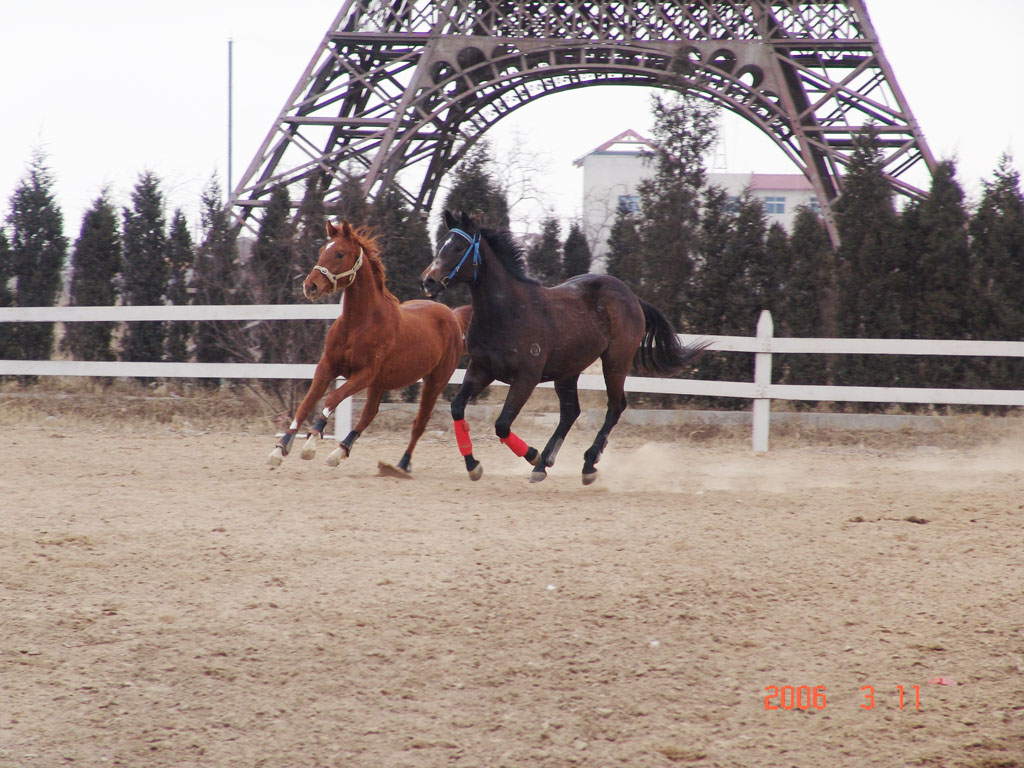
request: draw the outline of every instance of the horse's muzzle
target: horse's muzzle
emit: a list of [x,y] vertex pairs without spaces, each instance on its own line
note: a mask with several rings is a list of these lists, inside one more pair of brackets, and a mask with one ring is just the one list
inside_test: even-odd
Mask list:
[[304,281],[302,288],[304,297],[308,300],[315,301],[324,297],[331,293],[330,286],[326,284],[322,287],[317,283],[319,282],[315,279],[311,277]]
[[446,286],[432,277],[427,276],[421,279],[421,286],[424,293],[429,299],[434,299],[443,292]]

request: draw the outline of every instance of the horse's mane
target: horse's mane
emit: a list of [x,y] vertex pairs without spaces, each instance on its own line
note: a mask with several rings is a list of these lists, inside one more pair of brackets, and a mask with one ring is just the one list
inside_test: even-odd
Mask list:
[[512,234],[507,231],[502,231],[486,228],[481,228],[480,233],[495,254],[513,277],[522,282],[539,285],[540,281],[530,276],[528,272],[525,255],[522,246],[516,242]]
[[368,226],[356,226],[351,228],[354,239],[362,248],[373,274],[378,287],[381,291],[391,295],[386,286],[386,268],[380,256],[381,248],[378,235],[375,230]]

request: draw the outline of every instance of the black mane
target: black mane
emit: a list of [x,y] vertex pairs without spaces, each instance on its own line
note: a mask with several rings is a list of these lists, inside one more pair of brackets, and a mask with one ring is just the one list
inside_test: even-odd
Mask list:
[[540,285],[540,281],[529,275],[523,248],[517,243],[510,232],[481,228],[480,233],[495,254],[513,277],[523,282]]

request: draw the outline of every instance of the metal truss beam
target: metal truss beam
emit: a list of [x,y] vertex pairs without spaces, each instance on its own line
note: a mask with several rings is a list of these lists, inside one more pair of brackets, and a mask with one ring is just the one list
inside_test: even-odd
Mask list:
[[[862,0],[833,1],[763,0],[706,2],[528,2],[524,0],[347,0],[235,190],[231,200],[238,222],[252,228],[275,185],[296,185],[315,173],[324,177],[328,203],[337,197],[344,174],[358,175],[368,196],[393,183],[423,213],[432,207],[440,182],[478,138],[505,115],[538,98],[591,85],[631,85],[692,91],[744,117],[768,135],[814,186],[831,234],[836,235],[830,207],[837,195],[857,137],[871,129],[878,135],[886,177],[896,192],[916,198],[925,193],[903,179],[909,170],[922,163],[933,171],[935,162],[885,57]],[[672,65],[680,58],[686,62],[681,77]]]

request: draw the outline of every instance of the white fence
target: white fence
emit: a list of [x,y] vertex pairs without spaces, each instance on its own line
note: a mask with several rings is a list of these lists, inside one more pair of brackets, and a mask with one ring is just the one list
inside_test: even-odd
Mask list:
[[[783,385],[771,384],[772,355],[777,353],[812,354],[859,354],[1024,357],[1024,342],[895,340],[822,338],[774,338],[771,315],[765,310],[758,320],[756,337],[680,335],[687,344],[701,337],[712,341],[712,351],[753,353],[755,357],[753,382],[736,382],[628,377],[626,391],[743,398],[753,400],[753,451],[768,451],[771,400],[790,400],[1024,406],[1024,390],[1002,390]],[[336,318],[341,308],[336,304],[302,305],[173,306],[0,308],[0,322],[30,322],[235,321]],[[172,363],[0,360],[0,375],[253,379],[311,379],[316,364]],[[348,400],[338,411],[337,434],[349,431],[351,420],[351,404]],[[579,388],[601,390],[605,387],[601,375],[581,375]],[[454,372],[451,383],[462,383],[463,370]]]

